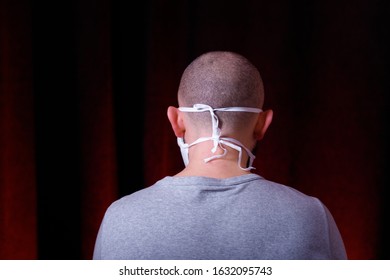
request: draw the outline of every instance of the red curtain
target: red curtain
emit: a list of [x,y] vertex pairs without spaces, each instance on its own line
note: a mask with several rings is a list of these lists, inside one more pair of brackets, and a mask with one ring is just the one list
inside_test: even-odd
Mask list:
[[166,116],[168,105],[176,105],[176,93],[181,73],[190,61],[203,52],[211,50],[233,50],[246,56],[260,69],[266,90],[265,109],[274,109],[274,120],[257,153],[256,172],[269,179],[292,186],[323,201],[333,214],[343,236],[350,259],[384,259],[389,257],[386,226],[389,210],[385,200],[387,179],[386,112],[389,67],[388,44],[386,40],[389,5],[386,1],[285,1],[175,1],[149,0],[136,5],[121,1],[98,0],[71,1],[64,3],[21,0],[1,0],[0,8],[0,259],[91,259],[97,231],[105,210],[115,199],[148,186],[166,175],[173,175],[183,167],[178,148]]
[[33,111],[31,37],[32,30],[30,25],[31,17],[31,11],[23,9],[23,4],[12,1],[0,1],[0,115],[0,234],[0,258],[33,259],[37,257],[37,237],[36,230],[37,224],[36,207],[36,182],[34,158],[35,154],[34,145],[34,115]]

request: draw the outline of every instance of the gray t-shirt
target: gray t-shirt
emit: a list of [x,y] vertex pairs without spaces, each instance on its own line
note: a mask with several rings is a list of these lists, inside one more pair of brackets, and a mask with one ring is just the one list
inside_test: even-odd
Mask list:
[[151,186],[123,197],[110,205],[105,214],[96,240],[93,259],[121,259],[138,260],[147,259],[151,260],[174,259],[218,259],[275,259],[279,260],[296,259],[347,259],[345,248],[340,234],[332,215],[323,203],[316,198],[304,194],[290,187],[269,181],[256,174],[249,174],[225,179],[219,179],[204,177],[165,177]]

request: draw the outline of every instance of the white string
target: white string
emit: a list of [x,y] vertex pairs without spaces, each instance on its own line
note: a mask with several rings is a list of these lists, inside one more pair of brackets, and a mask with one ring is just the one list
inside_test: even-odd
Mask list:
[[[227,151],[224,144],[238,151],[239,152],[238,163],[240,168],[244,170],[248,170],[253,169],[252,164],[255,158],[249,149],[248,149],[236,139],[225,137],[221,137],[221,132],[219,126],[219,121],[218,116],[213,112],[218,111],[227,111],[246,112],[259,113],[263,111],[259,108],[247,107],[233,107],[217,108],[213,109],[211,106],[204,104],[194,104],[193,107],[179,107],[178,109],[183,112],[204,112],[209,111],[211,116],[212,126],[212,137],[202,137],[198,139],[192,143],[187,146],[189,147],[204,141],[213,140],[213,147],[210,151],[214,154],[219,146],[223,150],[223,154],[211,156],[203,160],[206,162],[226,156]],[[243,147],[250,158],[249,167],[245,168],[241,168],[242,148]]]

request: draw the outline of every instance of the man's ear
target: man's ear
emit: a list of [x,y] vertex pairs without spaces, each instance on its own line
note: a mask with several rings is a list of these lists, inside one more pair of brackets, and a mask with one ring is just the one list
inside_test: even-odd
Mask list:
[[176,137],[184,137],[185,129],[184,122],[181,111],[180,112],[178,108],[171,106],[169,106],[167,111],[167,115],[172,127],[174,133]]
[[273,111],[271,110],[267,110],[265,111],[260,113],[255,127],[254,136],[256,139],[257,140],[261,140],[264,136],[266,132],[272,121],[273,115]]

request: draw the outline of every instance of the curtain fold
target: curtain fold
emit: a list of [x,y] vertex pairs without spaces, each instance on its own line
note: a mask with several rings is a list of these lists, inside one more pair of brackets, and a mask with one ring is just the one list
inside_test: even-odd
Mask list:
[[110,40],[111,36],[110,27],[110,5],[108,1],[83,1],[78,3],[78,40],[77,52],[78,62],[77,66],[78,78],[78,87],[80,99],[81,149],[82,190],[81,199],[82,210],[81,215],[81,229],[82,251],[81,259],[92,259],[92,250],[97,232],[105,210],[118,196],[115,138],[112,76],[111,47]]
[[28,1],[0,1],[0,8],[0,259],[35,259],[37,255],[37,220],[35,160],[34,121],[33,93],[32,89],[33,79],[32,71],[31,12]]

